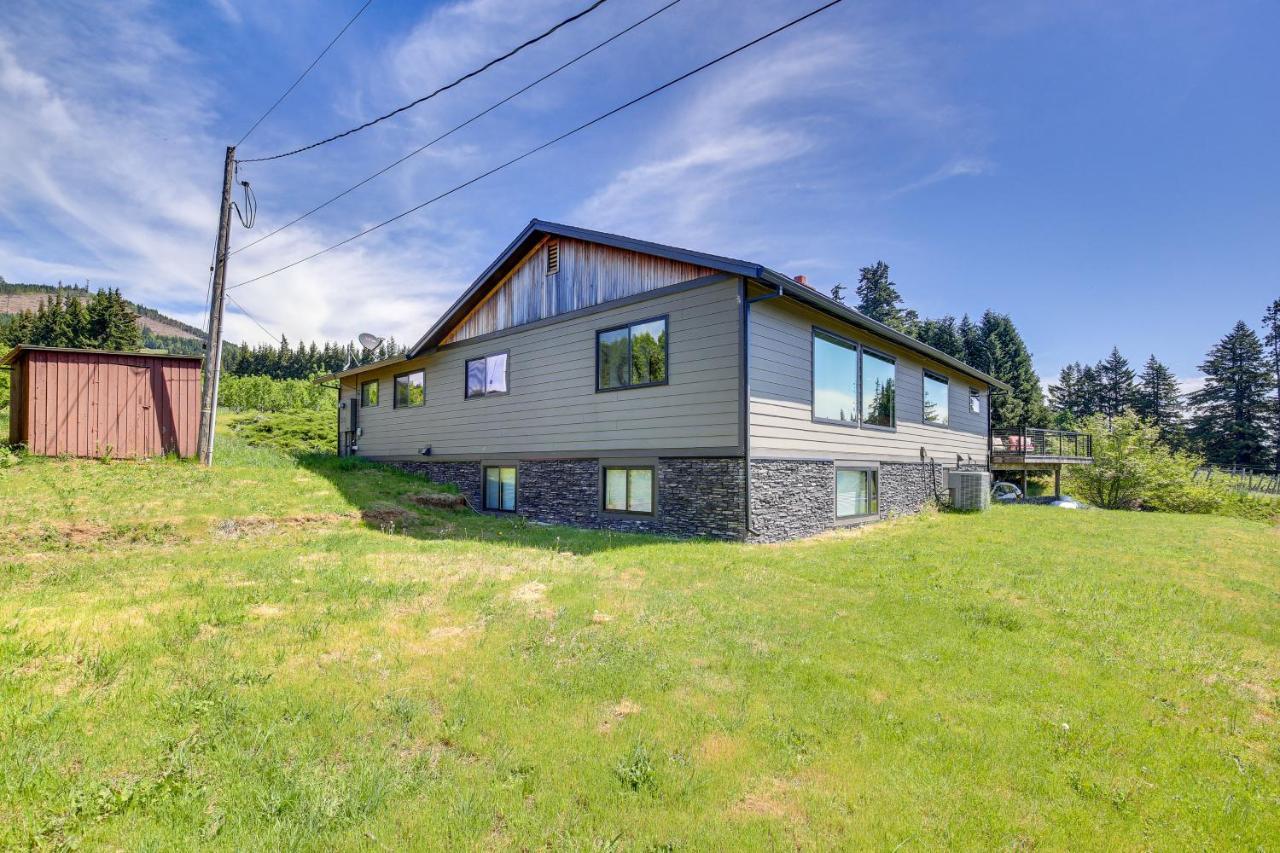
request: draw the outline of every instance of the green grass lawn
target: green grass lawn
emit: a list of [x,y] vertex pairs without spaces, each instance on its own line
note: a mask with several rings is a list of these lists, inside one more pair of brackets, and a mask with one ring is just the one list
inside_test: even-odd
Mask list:
[[418,848],[732,849],[745,847],[1266,849],[1280,837],[1280,532],[1263,524],[1219,518],[1001,507],[982,515],[932,514],[781,546],[674,542],[529,525],[416,506],[424,481],[372,466],[292,460],[227,442],[212,472],[187,463],[28,460],[0,475],[0,846],[271,849]]

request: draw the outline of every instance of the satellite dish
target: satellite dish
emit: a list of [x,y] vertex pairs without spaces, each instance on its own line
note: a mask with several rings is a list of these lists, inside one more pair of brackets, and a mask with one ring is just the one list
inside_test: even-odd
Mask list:
[[383,344],[384,339],[368,333],[359,333],[358,338],[361,345],[367,353],[374,351]]

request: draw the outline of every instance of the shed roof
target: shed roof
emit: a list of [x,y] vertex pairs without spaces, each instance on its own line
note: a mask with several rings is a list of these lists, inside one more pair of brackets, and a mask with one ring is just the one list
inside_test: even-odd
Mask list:
[[0,365],[11,365],[22,352],[52,352],[82,354],[89,354],[119,357],[139,357],[163,359],[185,360],[202,362],[205,356],[199,355],[176,354],[140,351],[123,351],[96,349],[56,347],[20,344],[9,351],[0,361]]

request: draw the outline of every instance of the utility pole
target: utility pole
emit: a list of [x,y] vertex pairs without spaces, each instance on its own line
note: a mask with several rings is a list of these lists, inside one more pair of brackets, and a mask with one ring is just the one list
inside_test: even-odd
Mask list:
[[210,311],[208,340],[204,369],[200,425],[197,451],[201,463],[207,466],[212,465],[218,386],[221,368],[222,324],[225,296],[225,280],[226,262],[229,249],[230,216],[235,167],[235,146],[229,146],[226,151],[225,165]]

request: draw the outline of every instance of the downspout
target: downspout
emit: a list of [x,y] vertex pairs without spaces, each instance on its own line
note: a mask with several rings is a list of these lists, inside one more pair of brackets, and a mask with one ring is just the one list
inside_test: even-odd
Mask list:
[[742,332],[742,347],[741,420],[743,440],[745,485],[744,494],[745,501],[744,510],[745,531],[748,536],[757,534],[752,526],[751,505],[751,487],[750,396],[750,373],[749,369],[750,347],[750,307],[754,303],[784,296],[782,285],[778,285],[777,291],[768,293],[752,298],[747,297],[748,280],[744,277],[740,279],[740,292]]

